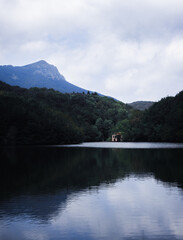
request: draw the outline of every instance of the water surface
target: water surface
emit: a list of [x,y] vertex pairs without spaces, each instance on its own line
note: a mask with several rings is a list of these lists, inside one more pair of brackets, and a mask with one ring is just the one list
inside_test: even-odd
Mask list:
[[164,149],[171,148],[183,148],[183,143],[164,143],[146,142],[87,142],[85,143],[68,145],[64,145],[64,147],[81,147],[98,148],[114,148],[131,149],[157,149],[166,148]]
[[139,148],[135,149],[74,147],[25,147],[13,148],[0,148],[1,167],[0,172],[0,240],[26,240],[87,239],[91,240],[106,239],[151,239],[155,240],[166,239],[175,240],[183,239],[183,176],[182,172],[183,166],[183,148]]

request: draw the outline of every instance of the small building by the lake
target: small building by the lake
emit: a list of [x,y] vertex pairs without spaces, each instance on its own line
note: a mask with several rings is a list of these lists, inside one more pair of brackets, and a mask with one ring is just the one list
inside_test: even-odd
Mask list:
[[118,133],[116,133],[112,135],[112,142],[122,142],[122,136],[120,132]]

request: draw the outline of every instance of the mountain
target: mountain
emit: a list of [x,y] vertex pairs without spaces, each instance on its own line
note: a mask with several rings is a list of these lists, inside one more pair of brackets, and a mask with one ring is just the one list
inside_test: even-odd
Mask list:
[[142,111],[147,109],[152,106],[155,102],[149,101],[137,101],[135,102],[129,103],[129,105],[136,109],[141,110],[142,110]]
[[0,80],[13,86],[19,86],[25,88],[37,87],[44,88],[52,88],[61,92],[64,93],[79,92],[79,93],[83,92],[87,93],[87,90],[83,89],[72,84],[66,81],[64,77],[59,72],[57,68],[53,65],[48,64],[46,61],[42,60],[28,65],[22,66],[12,66],[10,65],[0,66]]

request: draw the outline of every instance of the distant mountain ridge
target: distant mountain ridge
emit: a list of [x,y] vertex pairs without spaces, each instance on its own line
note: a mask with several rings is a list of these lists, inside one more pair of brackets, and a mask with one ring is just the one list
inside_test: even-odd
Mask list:
[[25,88],[37,87],[42,88],[52,88],[61,92],[63,93],[80,92],[78,93],[84,92],[88,92],[88,90],[78,87],[66,81],[66,80],[63,75],[60,74],[57,68],[53,65],[49,64],[46,61],[42,60],[37,62],[23,66],[16,66],[8,65],[0,66],[0,80],[13,86],[19,86]]
[[155,102],[151,101],[134,101],[136,102],[129,103],[129,105],[136,109],[141,110],[142,111],[147,109],[152,106]]

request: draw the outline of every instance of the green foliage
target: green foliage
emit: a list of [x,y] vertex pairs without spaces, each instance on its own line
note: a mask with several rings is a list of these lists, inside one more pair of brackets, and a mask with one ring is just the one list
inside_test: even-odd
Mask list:
[[80,93],[64,94],[52,89],[41,88],[32,88],[28,90],[18,87],[12,87],[0,81],[0,109],[1,113],[0,122],[0,144],[55,144],[76,143],[84,141],[106,141],[111,135],[111,130],[117,122],[123,120],[128,116],[129,106],[126,105],[111,98],[100,96],[96,93],[90,94],[89,90],[87,94]]
[[52,89],[40,88],[23,89],[23,88],[10,86],[0,81],[0,144],[59,144],[78,143],[84,141],[103,141],[110,140],[113,133],[118,132],[122,133],[123,141],[146,141],[183,142],[183,91],[174,97],[167,97],[152,105],[148,110],[142,111],[136,110],[125,104],[108,97],[99,96],[98,94],[88,92],[87,94],[79,93],[63,94]]
[[170,97],[164,98],[150,107],[150,108],[143,113],[137,114],[135,118],[134,116],[130,118],[130,124],[132,129],[132,133],[133,139],[132,138],[129,140],[139,141],[172,142],[183,142],[183,91],[174,97]]

